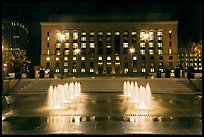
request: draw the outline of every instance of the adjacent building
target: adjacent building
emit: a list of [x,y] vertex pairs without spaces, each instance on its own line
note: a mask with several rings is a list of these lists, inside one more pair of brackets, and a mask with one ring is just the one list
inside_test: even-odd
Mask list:
[[60,74],[64,76],[77,75],[137,75],[149,73],[156,73],[159,69],[162,73],[168,68],[174,69],[178,64],[178,21],[171,21],[168,14],[120,14],[98,15],[87,15],[74,15],[52,16],[48,22],[41,22],[41,65],[47,72],[51,71],[57,74]]
[[[11,50],[28,50],[29,46],[29,27],[23,23],[18,21],[12,21],[3,19],[2,22],[2,38],[6,43],[10,51]],[[11,72],[15,72],[10,64],[4,64],[4,68],[6,72],[5,73]]]
[[188,47],[184,48],[180,48],[178,49],[179,55],[178,54],[179,59],[178,61],[180,68],[181,68],[186,71],[187,71],[188,67],[192,67],[194,69],[195,73],[201,73],[202,71],[202,42],[197,42],[196,44],[190,43],[189,43]]

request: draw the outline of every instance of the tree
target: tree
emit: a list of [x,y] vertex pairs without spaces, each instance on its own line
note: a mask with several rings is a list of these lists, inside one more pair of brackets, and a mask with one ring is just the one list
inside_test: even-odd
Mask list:
[[31,62],[30,61],[27,57],[27,52],[25,50],[15,49],[10,48],[10,47],[2,37],[2,54],[3,62],[7,64],[11,64],[14,68],[14,69],[16,68],[23,67],[21,66],[25,63]]

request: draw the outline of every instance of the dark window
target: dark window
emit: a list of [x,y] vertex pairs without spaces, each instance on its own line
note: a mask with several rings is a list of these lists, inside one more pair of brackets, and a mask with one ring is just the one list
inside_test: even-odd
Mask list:
[[111,54],[112,54],[111,48],[106,48],[106,54],[110,55]]
[[46,63],[46,69],[49,69],[50,67],[50,63]]
[[169,60],[172,60],[173,58],[173,56],[169,56]]
[[154,60],[154,56],[149,57],[152,59],[150,60]]
[[94,62],[90,62],[90,68],[94,68]]
[[142,60],[145,60],[145,56],[142,56]]
[[115,35],[115,53],[119,54],[120,52],[120,35]]
[[49,32],[47,32],[47,36],[49,37]]
[[127,48],[122,49],[124,50],[124,54],[128,54],[128,48]]
[[160,56],[159,59],[162,60],[163,60],[163,56]]
[[128,62],[124,62],[124,67],[127,68],[128,68]]
[[90,48],[90,55],[94,55],[94,48]]
[[98,41],[98,54],[101,55],[103,54],[103,41]]

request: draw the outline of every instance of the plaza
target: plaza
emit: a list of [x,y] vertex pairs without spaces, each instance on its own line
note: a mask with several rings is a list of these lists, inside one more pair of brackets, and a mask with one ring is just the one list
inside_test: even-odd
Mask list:
[[[11,103],[4,106],[2,112],[2,134],[7,135],[59,135],[68,135],[72,134],[77,135],[131,135],[135,134],[148,135],[202,135],[202,92],[194,90],[188,80],[183,78],[150,78],[146,79],[142,77],[131,78],[127,77],[82,77],[80,78],[76,78],[52,79],[48,78],[40,79],[30,79],[12,80],[10,81],[12,92],[7,97],[6,103]],[[81,83],[81,95],[71,102],[65,104],[65,109],[48,110],[47,103],[48,89],[50,85],[66,84],[64,83],[79,82]],[[135,107],[135,104],[130,102],[128,97],[123,95],[123,81],[137,81],[139,85],[145,85],[149,83],[152,95],[151,100],[151,108],[147,109],[139,109]]]

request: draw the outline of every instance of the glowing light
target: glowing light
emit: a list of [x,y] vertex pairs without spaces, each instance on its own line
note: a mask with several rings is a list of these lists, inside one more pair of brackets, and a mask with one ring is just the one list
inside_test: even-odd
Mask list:
[[80,53],[80,49],[75,49],[75,53],[78,54]]
[[145,34],[143,35],[145,39],[148,39],[149,35],[150,34]]
[[59,36],[61,40],[64,40],[65,36],[66,35],[60,34]]
[[134,53],[135,51],[135,49],[133,48],[131,48],[129,49],[130,53]]

